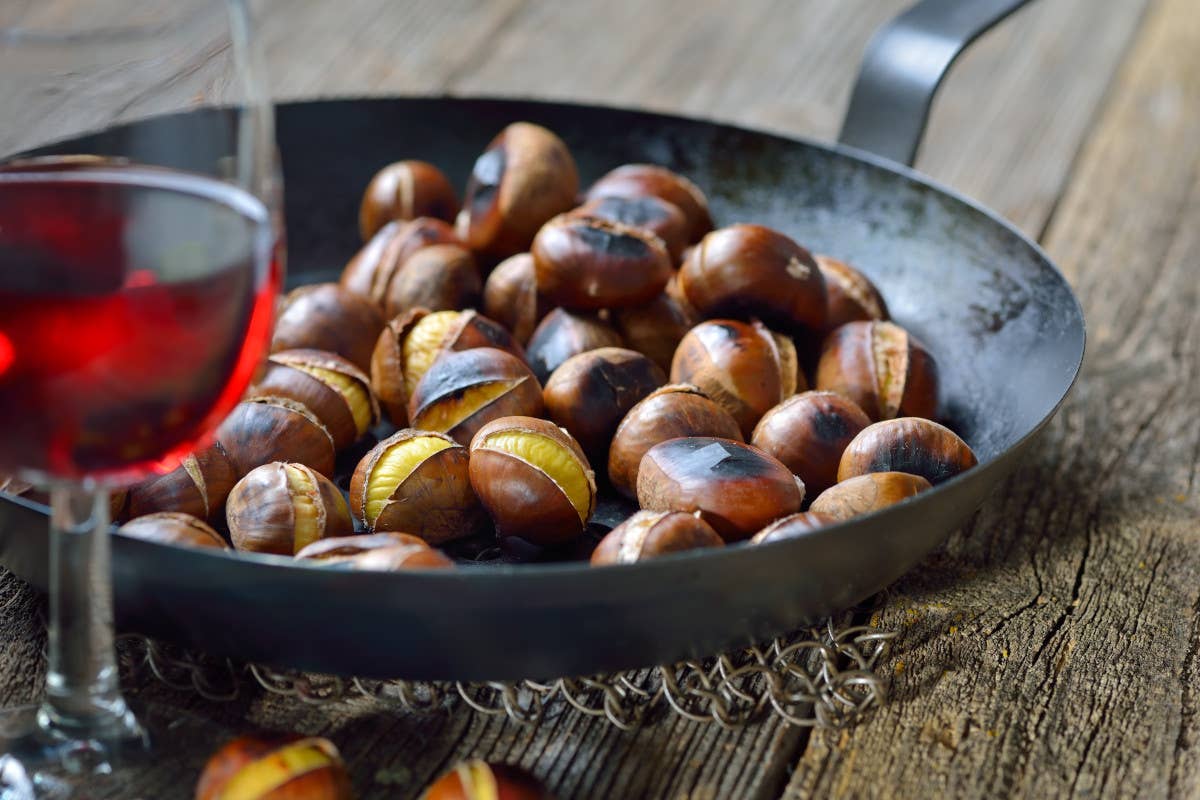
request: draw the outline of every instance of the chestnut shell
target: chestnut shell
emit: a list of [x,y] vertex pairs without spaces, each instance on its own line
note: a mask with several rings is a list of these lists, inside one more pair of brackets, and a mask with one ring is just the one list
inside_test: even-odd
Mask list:
[[757,424],[750,439],[750,443],[777,458],[803,480],[810,495],[816,495],[837,482],[838,465],[842,454],[853,438],[871,423],[865,412],[845,396],[831,392],[810,391],[792,396],[767,412]]
[[418,217],[434,217],[452,223],[458,211],[457,193],[442,171],[432,164],[418,160],[404,160],[384,166],[374,175],[364,191],[359,212],[359,227],[361,238],[365,241],[391,220],[408,220]]
[[204,521],[188,513],[174,512],[157,512],[138,516],[121,526],[117,531],[120,534],[145,540],[169,544],[222,549],[229,550],[230,546],[218,532]]
[[689,179],[664,167],[651,164],[628,164],[616,168],[605,174],[592,185],[587,194],[587,201],[605,197],[627,197],[654,196],[673,204],[684,214],[688,224],[688,242],[697,241],[714,227],[705,194]]
[[344,357],[363,370],[369,369],[371,354],[376,340],[384,325],[384,319],[371,301],[334,283],[326,283],[299,287],[284,297],[284,307],[277,320],[271,347],[272,352],[302,348],[330,351]]
[[[287,470],[289,463],[274,462],[256,468],[243,477],[231,491],[227,506],[227,522],[234,548],[242,551],[294,555],[296,551],[295,532],[296,520]],[[318,519],[317,539],[352,535],[354,529],[349,510],[339,489],[325,476],[308,467],[307,478],[311,481],[314,492],[313,503],[317,508]],[[294,465],[304,470],[304,465]]]
[[840,521],[876,511],[914,496],[932,487],[929,481],[920,476],[897,472],[874,472],[844,480],[821,493],[811,503],[809,511],[828,515]]
[[935,359],[919,341],[900,326],[888,321],[848,322],[826,337],[816,371],[816,388],[843,394],[856,402],[873,421],[903,416],[933,418],[936,414],[939,389],[939,371]]
[[483,288],[479,270],[470,251],[458,244],[433,244],[418,250],[408,257],[389,283],[384,296],[385,317],[392,318],[418,306],[430,311],[447,310],[458,310],[478,304]]
[[218,442],[187,456],[182,464],[169,472],[149,479],[130,488],[128,495],[128,515],[135,518],[158,512],[180,512],[211,522],[224,519],[224,509],[227,496],[238,479],[234,466],[222,445]]
[[326,476],[334,474],[335,450],[332,437],[311,411],[301,404],[285,398],[260,397],[249,399],[238,404],[217,430],[217,439],[225,450],[239,478],[259,466],[277,461],[289,461],[303,464]]
[[876,286],[861,272],[845,262],[820,254],[814,254],[814,258],[825,280],[827,299],[826,329],[831,330],[852,321],[888,320],[889,313],[883,297]]
[[724,546],[724,541],[709,524],[696,514],[676,511],[656,511],[640,510],[610,531],[601,541],[593,552],[590,563],[594,566],[622,563],[632,563],[670,553],[702,548]]
[[667,248],[672,264],[678,264],[689,241],[688,219],[675,204],[652,195],[625,197],[611,196],[595,198],[569,213],[603,219],[642,229],[659,237]]
[[839,481],[871,472],[901,472],[921,476],[936,485],[976,465],[978,460],[970,447],[950,429],[924,418],[902,417],[876,423],[864,429],[850,442],[840,460],[838,472]]
[[623,342],[619,334],[608,324],[595,315],[584,313],[574,313],[562,308],[556,308],[545,317],[535,330],[526,348],[526,357],[529,365],[540,382],[545,383],[556,369],[569,358],[578,354],[603,347],[623,347]]
[[839,521],[836,517],[821,512],[809,511],[796,513],[779,519],[773,522],[753,536],[750,540],[752,544],[759,544],[803,536],[820,528],[835,524]]
[[533,258],[529,253],[518,253],[499,263],[489,275],[485,283],[482,302],[484,314],[505,326],[521,345],[527,344],[537,325],[553,307],[537,290]]

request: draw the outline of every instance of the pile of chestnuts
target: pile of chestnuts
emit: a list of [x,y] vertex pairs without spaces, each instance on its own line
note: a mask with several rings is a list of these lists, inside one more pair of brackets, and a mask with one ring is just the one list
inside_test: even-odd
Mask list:
[[[585,558],[598,565],[634,562],[668,553],[795,536],[900,502],[975,465],[975,455],[961,438],[937,422],[939,379],[936,357],[917,338],[889,318],[884,295],[851,264],[811,252],[782,232],[751,223],[715,228],[704,192],[687,178],[658,165],[619,165],[582,192],[574,160],[564,141],[538,125],[518,121],[501,131],[474,164],[461,204],[450,181],[432,164],[406,160],[383,167],[364,191],[359,217],[363,246],[346,265],[339,282],[300,287],[281,300],[270,357],[245,398],[217,432],[216,441],[175,469],[131,489],[123,503],[124,533],[183,544],[290,556],[314,565],[368,569],[445,568],[486,553]],[[607,532],[594,522],[596,508],[624,502],[626,520]]]

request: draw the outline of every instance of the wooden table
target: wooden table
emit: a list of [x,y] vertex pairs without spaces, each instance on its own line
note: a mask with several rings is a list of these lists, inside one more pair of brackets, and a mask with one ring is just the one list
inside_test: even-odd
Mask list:
[[[1031,458],[945,546],[895,586],[876,622],[901,633],[884,667],[891,681],[891,702],[850,731],[807,731],[769,721],[734,732],[669,717],[629,734],[573,712],[535,729],[466,711],[417,718],[344,707],[336,713],[246,692],[235,704],[213,705],[147,682],[130,693],[188,708],[242,728],[262,725],[330,735],[344,749],[364,798],[416,797],[424,784],[458,758],[474,756],[518,762],[544,776],[562,798],[736,798],[1010,796],[1191,797],[1200,793],[1200,309],[1200,16],[1194,0],[1039,0],[980,41],[957,65],[935,105],[918,168],[1000,211],[1043,244],[1079,292],[1089,323],[1088,355],[1080,381]],[[519,94],[651,107],[821,138],[834,136],[863,46],[874,28],[906,4],[900,0],[741,0],[614,0],[586,3],[521,0],[274,0],[265,36],[279,98],[373,93]],[[39,694],[42,638],[35,593],[9,575],[0,580],[0,704],[25,703]],[[154,764],[122,797],[188,798],[203,753]]]

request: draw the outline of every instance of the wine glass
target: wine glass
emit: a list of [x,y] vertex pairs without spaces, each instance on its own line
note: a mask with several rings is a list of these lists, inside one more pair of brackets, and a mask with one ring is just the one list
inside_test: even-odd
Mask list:
[[[68,796],[128,763],[147,746],[147,734],[122,697],[114,653],[109,535],[109,491],[174,466],[206,440],[239,399],[266,352],[281,270],[279,196],[272,114],[245,0],[181,0],[139,3],[128,0],[4,0],[0,7],[0,149],[0,470],[48,488],[51,495],[48,676],[41,705],[0,713],[0,798]],[[82,144],[52,144],[97,129]],[[154,118],[130,127],[128,120]]]

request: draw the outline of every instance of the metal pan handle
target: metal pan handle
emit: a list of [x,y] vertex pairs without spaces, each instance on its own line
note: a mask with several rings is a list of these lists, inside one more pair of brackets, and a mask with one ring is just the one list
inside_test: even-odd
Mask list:
[[909,165],[913,163],[923,133],[934,94],[956,57],[979,36],[1030,0],[921,0],[878,31],[868,44],[839,137],[840,142]]

